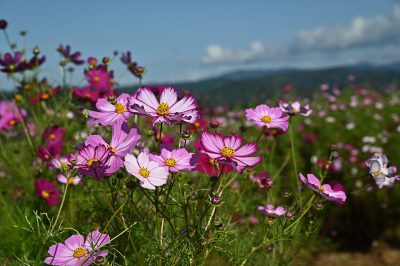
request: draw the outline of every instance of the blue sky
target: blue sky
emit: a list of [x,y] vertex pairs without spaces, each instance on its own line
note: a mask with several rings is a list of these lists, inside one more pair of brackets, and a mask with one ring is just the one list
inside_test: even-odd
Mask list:
[[[9,20],[8,32],[13,40],[20,42],[19,30],[28,30],[26,45],[32,47],[37,44],[48,57],[43,73],[55,81],[59,80],[57,61],[59,57],[56,50],[59,44],[70,44],[74,50],[80,50],[84,57],[93,56],[111,56],[114,50],[125,51],[130,50],[137,61],[148,69],[147,82],[171,82],[185,80],[194,80],[215,75],[235,69],[296,67],[309,68],[345,64],[368,61],[376,63],[382,63],[400,59],[400,3],[389,0],[339,0],[265,1],[261,0],[245,1],[113,1],[56,1],[44,0],[38,1],[0,0],[0,17]],[[134,81],[130,75],[125,73],[122,65],[116,60],[113,64],[118,81],[122,84],[128,84]],[[0,39],[0,53],[8,51],[4,39]],[[0,87],[7,87],[8,82],[3,76],[0,81]]]

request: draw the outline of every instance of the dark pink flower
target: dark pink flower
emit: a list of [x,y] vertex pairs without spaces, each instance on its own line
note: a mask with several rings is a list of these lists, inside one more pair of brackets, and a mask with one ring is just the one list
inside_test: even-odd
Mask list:
[[258,206],[258,209],[261,214],[269,217],[276,218],[285,215],[286,211],[283,207],[279,206],[278,205],[275,209],[274,205],[270,204],[269,204],[265,206]]
[[61,192],[60,191],[56,186],[54,183],[46,181],[43,177],[35,181],[35,189],[37,196],[38,196],[46,201],[48,205],[53,206],[57,205],[61,200],[60,197]]
[[194,168],[191,163],[194,153],[190,153],[184,148],[175,149],[171,150],[170,149],[162,148],[161,153],[160,155],[155,155],[151,154],[150,157],[153,160],[157,162],[162,166],[168,167],[169,171],[172,172],[178,172],[186,170],[190,170]]
[[288,128],[289,123],[288,121],[290,117],[283,113],[282,112],[279,107],[270,107],[265,104],[262,104],[253,109],[252,108],[246,109],[246,116],[247,120],[253,123],[258,127],[274,128],[278,128],[285,132]]
[[126,122],[131,115],[127,108],[129,95],[124,93],[115,100],[115,103],[112,103],[107,100],[103,98],[98,100],[96,104],[97,109],[101,112],[93,111],[89,111],[89,116],[95,118],[101,124],[105,126],[112,125],[118,121],[122,122]]

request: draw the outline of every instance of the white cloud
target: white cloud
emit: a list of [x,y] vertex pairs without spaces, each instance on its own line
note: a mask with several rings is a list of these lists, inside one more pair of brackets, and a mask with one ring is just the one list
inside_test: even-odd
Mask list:
[[[379,16],[374,18],[356,17],[349,25],[332,27],[320,27],[313,30],[299,32],[292,42],[280,45],[272,44],[264,44],[259,41],[254,41],[247,49],[239,49],[227,48],[214,44],[207,47],[202,63],[212,65],[227,65],[236,63],[271,62],[283,62],[295,58],[300,58],[309,54],[322,53],[320,54],[335,53],[345,53],[350,51],[374,48],[383,48],[400,44],[400,4],[396,4],[393,9],[393,14],[389,17]],[[381,49],[375,49],[378,54]]]

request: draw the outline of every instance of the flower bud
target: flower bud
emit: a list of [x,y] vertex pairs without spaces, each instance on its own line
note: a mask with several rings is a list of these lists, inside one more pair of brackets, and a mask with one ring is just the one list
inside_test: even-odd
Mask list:
[[0,21],[0,28],[1,30],[5,30],[7,28],[8,24],[8,22],[6,20],[2,19]]
[[222,198],[217,195],[214,195],[211,199],[212,204],[215,205],[220,205],[222,202]]

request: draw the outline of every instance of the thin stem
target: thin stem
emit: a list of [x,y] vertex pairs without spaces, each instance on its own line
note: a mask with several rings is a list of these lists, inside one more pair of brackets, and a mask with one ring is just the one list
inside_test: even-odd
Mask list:
[[260,132],[257,138],[256,138],[255,142],[256,144],[264,133],[266,128],[266,127],[264,126]]
[[291,149],[293,165],[295,174],[295,178],[297,186],[298,201],[301,208],[302,207],[302,203],[300,187],[300,182],[298,176],[297,164],[296,159],[295,150],[294,137],[293,128],[293,124],[291,124],[289,128],[290,134]]
[[49,236],[50,236],[55,228],[55,227],[57,223],[62,209],[64,204],[68,188],[69,185],[67,181],[67,184],[66,184],[63,196],[60,207],[57,214],[55,221],[50,231]]

